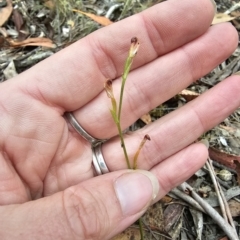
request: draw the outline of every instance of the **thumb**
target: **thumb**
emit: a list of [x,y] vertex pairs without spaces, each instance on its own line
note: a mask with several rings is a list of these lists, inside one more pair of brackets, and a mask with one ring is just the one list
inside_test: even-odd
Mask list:
[[159,190],[159,186],[157,178],[151,173],[143,170],[123,170],[96,177],[48,197],[18,205],[0,206],[1,223],[0,224],[0,239],[10,240],[19,239],[20,235],[22,239],[42,239],[46,240],[51,239],[109,239],[129,226],[139,218],[157,195]]

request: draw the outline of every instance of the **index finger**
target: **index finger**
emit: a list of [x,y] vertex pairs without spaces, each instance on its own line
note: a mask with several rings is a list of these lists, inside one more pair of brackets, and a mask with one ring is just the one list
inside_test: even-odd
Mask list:
[[133,69],[140,67],[149,62],[191,41],[204,33],[208,28],[212,20],[214,13],[214,8],[210,0],[195,1],[189,0],[176,1],[178,0],[171,0],[152,7],[141,13],[109,26],[93,33],[46,60],[19,76],[21,87],[27,87],[28,93],[47,104],[55,107],[59,110],[61,114],[66,111],[72,111],[81,107],[91,100],[101,92],[103,88],[103,83],[107,77],[113,79],[121,75],[129,46],[129,41],[133,36],[137,36],[142,44],[142,47],[136,60],[133,65]]

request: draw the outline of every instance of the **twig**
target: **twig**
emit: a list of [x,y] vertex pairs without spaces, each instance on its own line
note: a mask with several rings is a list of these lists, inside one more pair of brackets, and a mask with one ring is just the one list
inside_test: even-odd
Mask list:
[[112,14],[114,11],[124,5],[122,4],[124,3],[119,3],[121,4],[116,4],[110,7],[105,15],[106,18],[110,18]]
[[231,240],[237,240],[239,239],[235,231],[229,223],[223,219],[217,211],[213,208],[196,193],[191,186],[187,184],[188,185],[187,189],[190,193],[193,198],[198,202],[210,217],[219,225],[229,238]]
[[171,194],[172,193],[177,196],[183,200],[188,203],[196,209],[200,211],[205,213],[205,210],[191,197],[187,194],[183,192],[176,188],[175,188],[171,190]]
[[236,228],[233,220],[232,215],[229,208],[228,202],[227,202],[224,194],[221,188],[219,190],[223,200],[223,202],[225,206],[227,216],[229,221],[231,225],[235,231],[237,235],[237,233]]
[[215,190],[216,191],[219,203],[223,217],[227,222],[228,220],[224,204],[220,193],[219,190],[218,184],[217,184],[214,171],[212,168],[210,163],[209,162],[209,158],[206,163],[206,165],[209,171],[210,176],[212,180]]
[[[217,184],[217,189],[219,189],[219,192],[221,196],[221,198],[223,202],[225,209],[225,210],[228,220],[235,231],[236,235],[237,233],[234,222],[233,221],[232,216],[230,211],[229,206],[227,202],[224,194],[220,185],[218,181],[216,181]],[[210,167],[212,171],[214,176],[216,176],[216,175],[213,168],[212,163],[213,162],[209,159],[208,159]],[[216,180],[216,178],[214,179]]]
[[225,10],[224,14],[229,14],[239,8],[240,8],[240,3],[237,3],[234,5],[226,11]]

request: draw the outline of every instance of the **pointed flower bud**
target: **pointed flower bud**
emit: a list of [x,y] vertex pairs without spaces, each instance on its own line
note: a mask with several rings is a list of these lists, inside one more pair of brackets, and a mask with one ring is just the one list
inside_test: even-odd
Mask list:
[[133,165],[133,169],[137,169],[137,160],[140,152],[146,141],[148,140],[150,141],[151,139],[149,135],[147,134],[146,134],[141,142],[137,151],[134,156]]
[[104,84],[104,88],[106,92],[108,97],[112,99],[114,99],[113,91],[112,84],[112,80],[108,79]]
[[149,135],[147,133],[144,137],[145,141],[148,140],[150,141],[151,139]]
[[131,40],[131,45],[129,53],[129,57],[133,58],[137,53],[139,48],[140,44],[137,38],[138,37],[133,37]]

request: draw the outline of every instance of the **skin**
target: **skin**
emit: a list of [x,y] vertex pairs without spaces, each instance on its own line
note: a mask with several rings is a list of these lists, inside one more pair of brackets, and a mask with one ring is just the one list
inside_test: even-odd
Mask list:
[[[115,126],[109,112],[110,102],[103,89],[103,83],[108,78],[114,79],[113,86],[116,97],[118,97],[123,66],[130,44],[130,39],[134,36],[139,38],[141,46],[126,84],[124,96],[122,116],[122,127],[126,128],[148,111],[175,95],[194,81],[206,74],[223,61],[236,49],[238,38],[236,30],[228,23],[210,26],[214,13],[213,4],[208,0],[195,1],[187,0],[171,0],[155,6],[139,14],[104,28],[93,33],[16,77],[0,84],[0,183],[0,212],[1,216],[0,233],[1,239],[43,239],[108,239],[122,231],[141,216],[145,208],[139,205],[139,209],[127,216],[123,214],[115,193],[113,186],[117,178],[127,172],[126,165]],[[207,149],[203,143],[193,143],[200,135],[220,122],[240,106],[240,76],[231,76],[193,101],[139,131],[127,135],[125,140],[131,160],[144,134],[150,134],[151,140],[144,147],[139,157],[138,167],[149,171],[157,177],[160,188],[155,202],[173,188],[184,181],[203,165],[207,158]],[[91,146],[67,123],[63,116],[65,111],[73,111],[75,116],[84,129],[96,138],[111,139],[103,145],[103,155],[111,173],[102,176],[94,177]]]

